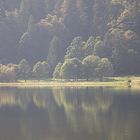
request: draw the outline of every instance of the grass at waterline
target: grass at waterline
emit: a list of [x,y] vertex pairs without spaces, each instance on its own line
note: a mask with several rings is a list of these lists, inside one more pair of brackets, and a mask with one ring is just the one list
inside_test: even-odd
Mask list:
[[140,77],[128,76],[130,77],[115,77],[105,78],[108,80],[104,82],[94,81],[79,81],[81,80],[77,81],[71,80],[72,81],[58,80],[53,80],[47,81],[43,80],[37,81],[39,80],[29,80],[25,81],[23,80],[19,80],[16,82],[4,83],[0,83],[0,87],[127,87],[129,86],[128,81],[129,80],[131,80],[131,87],[135,87],[140,88]]

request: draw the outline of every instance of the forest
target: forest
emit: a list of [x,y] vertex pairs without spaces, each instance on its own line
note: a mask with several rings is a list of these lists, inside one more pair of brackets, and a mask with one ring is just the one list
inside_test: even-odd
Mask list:
[[0,81],[4,82],[7,81],[11,81],[19,79],[23,79],[25,80],[33,78],[38,79],[46,79],[50,78],[61,79],[83,79],[100,78],[110,76],[140,75],[140,0],[0,0]]

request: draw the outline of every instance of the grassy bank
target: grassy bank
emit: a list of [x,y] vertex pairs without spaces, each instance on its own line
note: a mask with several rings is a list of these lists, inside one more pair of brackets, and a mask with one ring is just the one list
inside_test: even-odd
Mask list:
[[25,80],[20,80],[16,82],[6,83],[0,83],[0,87],[127,87],[129,86],[128,81],[129,80],[131,79],[132,83],[131,81],[131,87],[140,87],[140,77],[111,77],[107,79],[109,80],[104,82],[94,81],[88,81],[90,82],[84,81],[69,81],[59,80],[55,81],[54,79],[54,81],[50,80],[51,81],[45,81],[41,80],[41,81],[34,80],[30,80],[24,81]]

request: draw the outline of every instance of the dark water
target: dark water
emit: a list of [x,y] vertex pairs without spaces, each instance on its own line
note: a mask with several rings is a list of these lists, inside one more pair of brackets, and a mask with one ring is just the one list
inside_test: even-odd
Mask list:
[[119,90],[103,88],[80,88],[82,89],[74,88],[62,88],[54,89],[50,88],[44,89],[28,89],[6,88],[1,88],[0,91],[0,140],[140,140],[140,91],[124,90]]

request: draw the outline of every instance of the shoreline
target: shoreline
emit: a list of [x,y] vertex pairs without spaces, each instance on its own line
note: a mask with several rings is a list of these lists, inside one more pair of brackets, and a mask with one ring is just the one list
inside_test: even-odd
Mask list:
[[140,80],[133,80],[133,83],[132,81],[131,86],[129,86],[127,80],[122,81],[118,81],[104,82],[88,81],[90,82],[85,81],[81,82],[82,81],[71,81],[73,82],[65,81],[67,82],[61,81],[36,81],[36,82],[32,80],[28,80],[30,81],[21,81],[6,83],[0,83],[0,87],[30,87],[28,88],[37,87],[45,87],[43,88],[48,87],[139,87],[140,89]]

